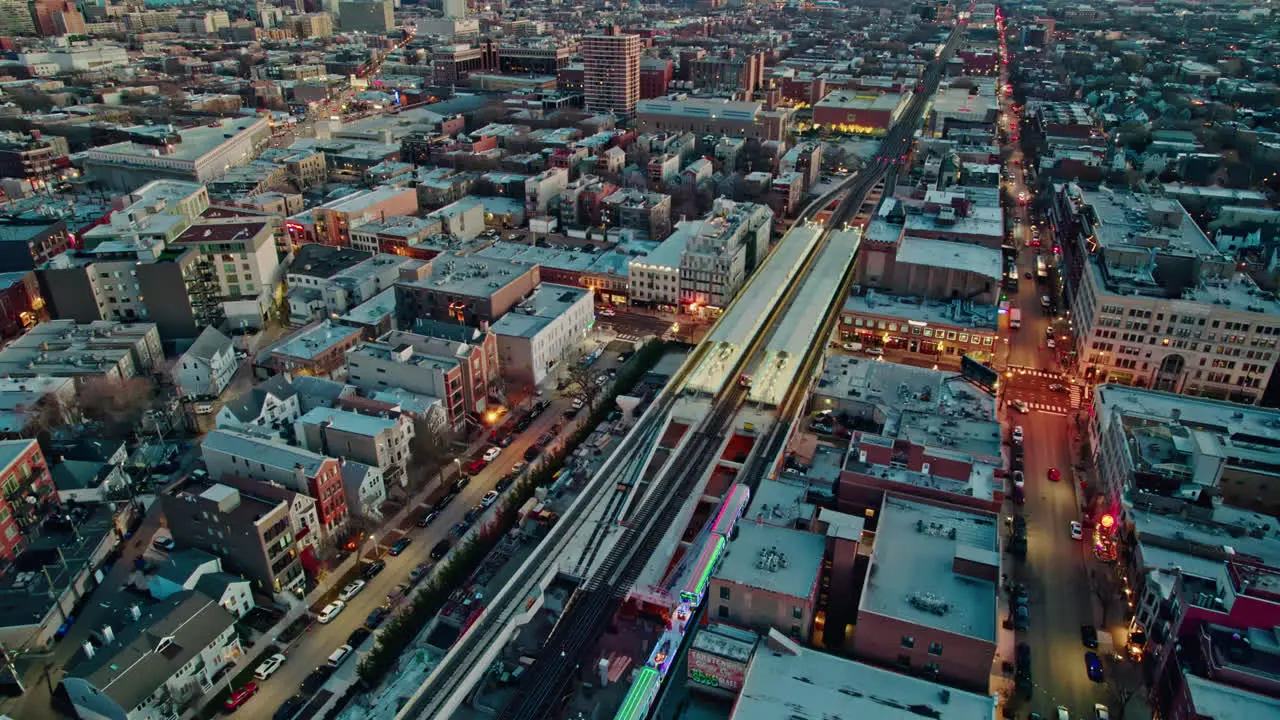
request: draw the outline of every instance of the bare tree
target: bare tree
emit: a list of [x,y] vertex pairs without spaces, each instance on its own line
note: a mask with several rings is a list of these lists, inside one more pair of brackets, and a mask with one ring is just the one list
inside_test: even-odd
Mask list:
[[102,423],[104,435],[109,438],[121,439],[129,436],[138,425],[145,412],[153,408],[156,400],[156,388],[148,378],[137,377],[118,380],[102,377],[86,380],[79,388],[77,395],[82,410],[87,418]]
[[569,366],[568,370],[569,384],[569,392],[575,397],[581,399],[588,408],[593,407],[595,401],[599,394],[600,388],[596,380],[598,373],[594,372],[589,368],[576,363]]

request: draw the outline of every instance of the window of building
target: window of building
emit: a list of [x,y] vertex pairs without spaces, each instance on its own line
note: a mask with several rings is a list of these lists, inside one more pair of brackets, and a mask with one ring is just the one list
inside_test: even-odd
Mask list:
[[939,656],[943,653],[943,647],[941,643],[931,642],[928,651],[930,655]]
[[718,616],[723,619],[729,617],[729,610],[727,606],[722,605],[718,609]]
[[794,619],[802,619],[804,615],[803,607],[798,606],[793,606],[792,614]]
[[901,647],[910,649],[914,647],[915,640],[913,636],[907,636],[903,635],[901,639]]
[[721,600],[730,600],[730,588],[727,586],[721,586],[719,589],[719,596]]

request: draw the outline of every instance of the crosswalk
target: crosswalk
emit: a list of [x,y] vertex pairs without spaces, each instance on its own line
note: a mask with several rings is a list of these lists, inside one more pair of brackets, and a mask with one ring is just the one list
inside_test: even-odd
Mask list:
[[1066,416],[1070,414],[1071,408],[1064,406],[1045,403],[1033,402],[1026,402],[1028,409],[1041,412]]
[[1009,370],[1017,374],[1022,375],[1037,377],[1055,380],[1062,380],[1063,376],[1059,373],[1032,368],[1010,366]]
[[1072,410],[1077,410],[1080,408],[1082,399],[1083,391],[1081,387],[1073,384],[1069,386],[1068,385],[1070,406]]

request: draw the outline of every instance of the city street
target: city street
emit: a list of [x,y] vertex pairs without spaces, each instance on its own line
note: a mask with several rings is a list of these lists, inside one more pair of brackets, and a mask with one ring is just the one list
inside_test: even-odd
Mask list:
[[[260,685],[260,691],[246,704],[248,717],[269,717],[279,705],[298,692],[302,681],[338,647],[344,643],[351,632],[362,625],[370,612],[385,603],[387,595],[403,582],[411,569],[421,562],[429,562],[430,549],[443,538],[450,538],[456,547],[459,539],[450,537],[449,531],[516,462],[522,461],[525,450],[558,423],[566,423],[562,412],[571,404],[571,398],[547,393],[553,405],[542,413],[525,432],[518,435],[496,460],[474,477],[458,496],[429,527],[422,529],[411,523],[405,528],[413,543],[398,558],[385,555],[387,542],[380,536],[377,553],[387,564],[330,624],[315,623],[288,651],[289,659],[274,676]],[[592,367],[602,370],[612,366],[614,356],[608,355]],[[493,514],[491,507],[471,531],[476,532]],[[365,546],[365,558],[372,559],[372,546]],[[349,658],[345,663],[359,663],[359,655]],[[471,458],[459,458],[464,464]],[[569,432],[566,426],[560,437]]]

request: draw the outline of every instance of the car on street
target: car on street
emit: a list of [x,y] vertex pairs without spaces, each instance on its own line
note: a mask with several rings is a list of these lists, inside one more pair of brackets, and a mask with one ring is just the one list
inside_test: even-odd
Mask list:
[[1109,720],[1109,713],[1106,705],[1097,702],[1094,707],[1095,715],[1095,720]]
[[370,580],[382,571],[386,565],[385,561],[381,560],[377,560],[365,565],[361,571],[361,577],[366,581]]
[[1030,280],[1033,279],[1033,273],[1029,271],[1024,273],[1024,279]]
[[339,600],[344,601],[348,601],[352,599],[356,596],[366,587],[367,583],[363,580],[356,580],[345,586],[339,594]]
[[447,540],[442,540],[435,545],[430,552],[430,557],[434,560],[439,560],[445,556],[449,551],[451,546],[450,542]]
[[176,547],[175,542],[171,536],[164,536],[155,539],[151,545],[156,549],[167,551],[171,551]]
[[454,483],[454,493],[459,492],[469,484],[471,476],[463,474]]
[[542,453],[542,447],[535,443],[527,448],[523,456],[526,461],[533,461]]
[[585,402],[583,398],[579,397],[573,399],[571,406],[575,410],[580,410],[585,406]]
[[227,712],[233,712],[249,700],[257,692],[258,688],[256,682],[250,681],[240,688],[232,692],[224,704],[224,710]]
[[336,600],[325,606],[317,617],[317,621],[322,624],[327,624],[337,617],[345,607],[346,603],[340,600]]
[[883,356],[884,352],[883,349],[876,347],[865,349],[865,354],[873,356]]
[[1048,388],[1051,392],[1062,393],[1067,393],[1067,387],[1060,383],[1053,383],[1048,386]]
[[1085,653],[1085,659],[1087,675],[1091,681],[1101,683],[1104,679],[1103,670],[1099,656],[1096,652],[1089,651]]
[[862,348],[862,344],[854,342],[847,342],[842,345],[843,349],[851,352],[859,350]]
[[498,447],[503,448],[509,447],[513,443],[514,439],[514,435],[509,434],[501,437],[497,442]]
[[1092,625],[1082,625],[1080,629],[1082,644],[1086,647],[1094,649],[1098,648],[1098,637],[1096,628]]
[[1056,710],[1057,716],[1057,720],[1071,720],[1069,711],[1065,706],[1059,705]]
[[348,644],[340,645],[340,646],[328,656],[327,661],[329,667],[336,669],[353,653],[353,647]]
[[497,447],[489,447],[484,453],[482,457],[485,462],[488,463],[493,461],[501,454],[501,449]]
[[1022,443],[1024,438],[1024,430],[1022,426],[1015,426],[1011,436],[1014,443]]
[[1016,488],[1024,488],[1025,480],[1023,471],[1014,471],[1012,474],[1013,483]]
[[1024,414],[1029,412],[1029,407],[1027,403],[1023,400],[1014,400],[1012,404],[1015,409],[1019,412]]
[[1029,609],[1024,605],[1015,607],[1014,614],[1014,629],[1021,631],[1029,630]]
[[275,653],[269,657],[256,668],[253,675],[259,680],[266,680],[278,670],[288,658],[282,653]]
[[386,618],[390,613],[390,609],[385,607],[379,606],[369,613],[365,621],[365,626],[372,629],[376,629]]
[[487,466],[488,462],[484,457],[477,457],[465,466],[468,474],[475,474],[483,470]]
[[350,634],[346,644],[353,648],[358,648],[363,642],[369,638],[372,633],[370,630],[364,627],[358,627]]
[[485,493],[481,500],[481,505],[484,509],[490,507],[499,497],[499,493],[492,490]]
[[1081,523],[1077,521],[1070,521],[1070,535],[1073,540],[1083,540],[1083,529]]
[[606,307],[599,311],[599,315],[606,317],[613,317],[616,315],[616,311],[612,308]]
[[411,543],[411,538],[407,537],[402,537],[391,546],[388,552],[391,556],[398,556],[404,552]]
[[439,510],[432,510],[417,521],[417,526],[421,528],[428,527],[439,515]]
[[515,477],[513,474],[509,473],[495,482],[494,490],[500,493],[504,491],[513,484]]
[[1046,347],[1050,349],[1056,349],[1056,341],[1051,338],[1046,341]]
[[407,577],[407,581],[412,584],[415,584],[421,581],[430,571],[432,566],[428,563],[420,563],[411,570]]
[[1061,476],[1060,471],[1056,468],[1050,468],[1048,471],[1047,476],[1050,481],[1056,482],[1060,480]]
[[1015,486],[1013,492],[1013,502],[1018,505],[1022,505],[1025,504],[1025,495],[1024,488]]
[[518,461],[512,465],[509,471],[509,475],[513,476],[518,476],[526,467],[526,462]]
[[472,522],[465,519],[455,524],[450,528],[449,535],[456,537],[460,537],[466,533],[472,526]]

